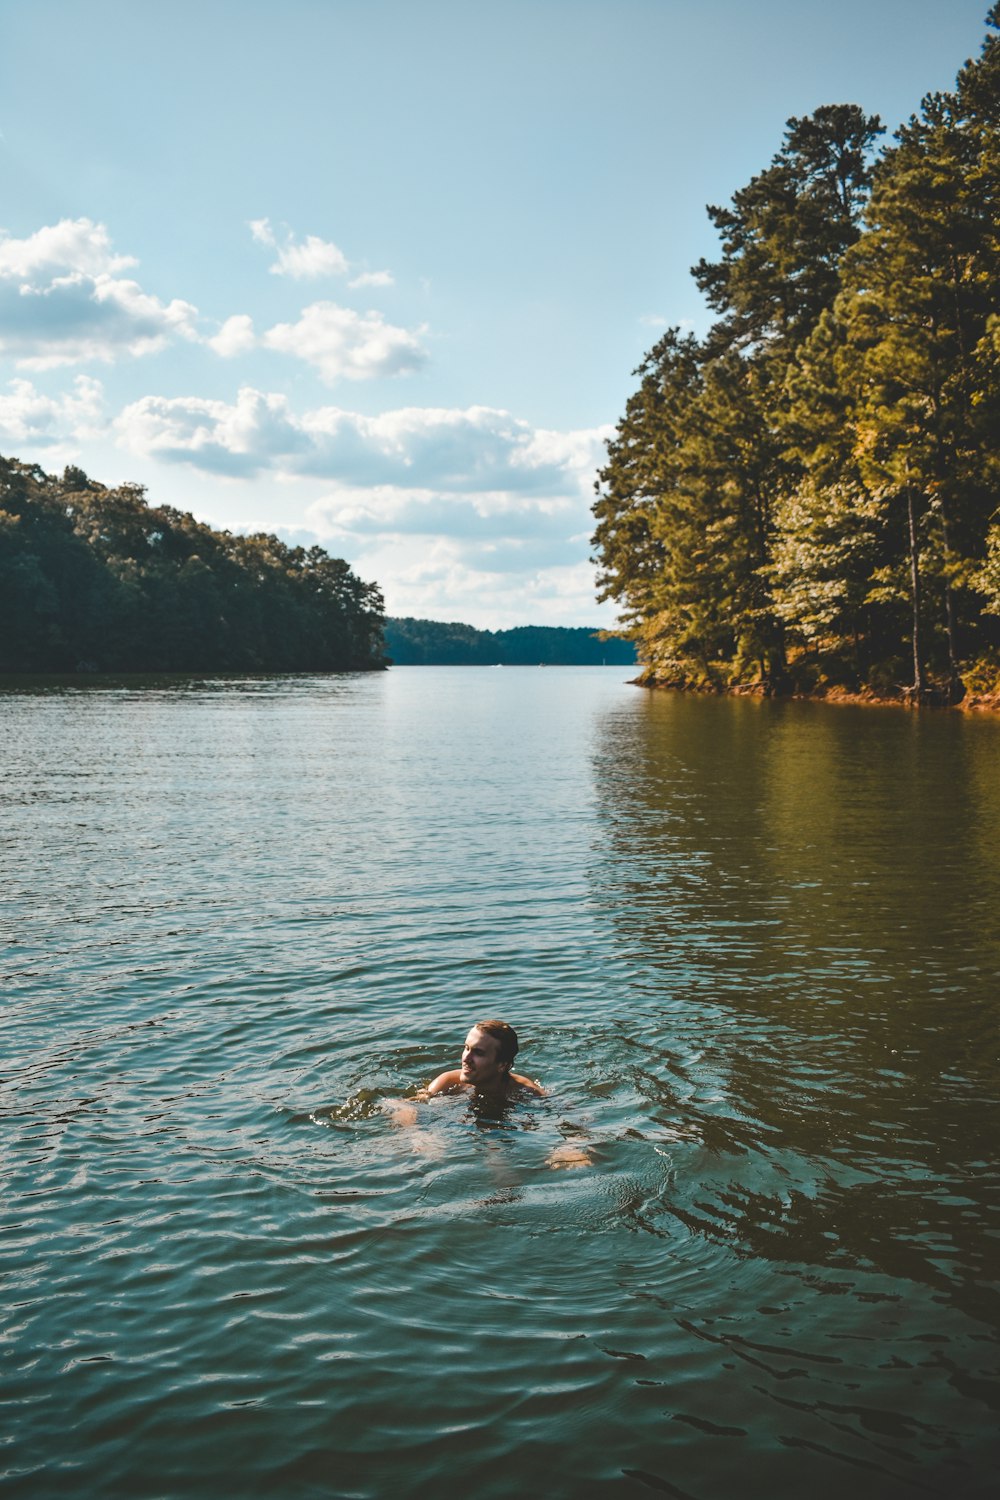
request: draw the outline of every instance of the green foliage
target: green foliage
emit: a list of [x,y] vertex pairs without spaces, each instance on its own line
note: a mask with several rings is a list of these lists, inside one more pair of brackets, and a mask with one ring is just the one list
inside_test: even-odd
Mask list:
[[[769,166],[734,196],[730,207],[708,209],[723,241],[718,262],[701,261],[692,273],[719,319],[701,342],[672,331],[650,352],[599,476],[594,543],[602,596],[616,600],[652,676],[719,687],[753,679],[774,691],[787,687],[900,685],[909,669],[918,696],[935,683],[954,700],[962,694],[961,672],[1000,643],[996,620],[1000,612],[1000,317],[1000,39],[989,36],[979,59],[962,68],[954,93],[929,96],[873,167],[871,153],[882,126],[853,105],[828,106],[788,123],[784,144]],[[1000,4],[988,20],[1000,27]]]
[[734,195],[731,208],[709,206],[708,213],[723,239],[723,255],[719,262],[700,261],[692,273],[713,310],[723,315],[708,339],[711,349],[732,346],[788,354],[806,337],[836,293],[839,262],[846,249],[858,239],[860,214],[870,185],[870,151],[883,128],[877,116],[866,117],[856,105],[821,106],[811,117],[789,119],[784,144],[766,170]]
[[635,649],[630,641],[603,637],[599,632],[585,628],[526,626],[494,632],[477,630],[467,624],[439,622],[408,617],[390,618],[385,621],[385,645],[390,660],[397,665],[635,665]]
[[703,344],[672,329],[639,367],[642,382],[608,448],[608,462],[599,475],[594,539],[602,597],[616,599],[650,669],[675,680],[715,685],[754,679],[778,689],[786,683],[785,616],[772,594],[778,505],[789,484],[784,382],[793,353],[835,298],[839,257],[859,233],[857,221],[871,179],[865,152],[882,127],[853,106],[830,106],[807,120],[790,120],[784,145],[768,169],[734,197],[732,209],[709,208],[724,240],[719,262],[700,261],[693,274],[719,317]]
[[272,535],[245,537],[217,531],[170,507],[150,508],[140,485],[108,489],[72,467],[59,479],[12,459],[0,459],[0,670],[12,672],[117,671],[324,671],[370,669],[383,665],[383,606],[380,590],[357,579],[346,563],[317,548],[288,547]]
[[984,597],[984,611],[990,614],[1000,616],[1000,521],[991,526],[987,539],[985,559],[979,570],[972,577],[971,583]]

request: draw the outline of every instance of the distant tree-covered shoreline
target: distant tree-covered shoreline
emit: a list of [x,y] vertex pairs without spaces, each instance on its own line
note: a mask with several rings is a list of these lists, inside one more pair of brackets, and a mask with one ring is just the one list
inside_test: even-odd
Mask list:
[[466,624],[401,617],[388,617],[385,628],[386,651],[391,661],[399,665],[611,665],[635,666],[635,649],[631,642],[618,639],[602,639],[598,631],[587,628],[524,626],[501,631],[478,630]]
[[128,484],[109,489],[74,467],[57,477],[15,459],[0,458],[0,671],[13,673],[373,670],[385,666],[383,638],[384,610],[380,589],[357,578],[347,563],[318,548],[289,547],[270,534],[238,535],[218,531],[171,507],[148,505],[142,486]]
[[[718,319],[703,340],[671,328],[647,355],[598,479],[594,542],[601,598],[618,602],[650,682],[723,689],[754,684],[768,692],[823,692],[833,688],[946,703],[1000,686],[1000,37],[991,34],[978,59],[963,66],[952,92],[929,95],[878,158],[881,123],[854,105],[823,106],[810,117],[790,120],[783,145],[769,166],[735,194],[729,207],[708,208],[721,240],[721,257],[697,264],[692,274]],[[986,18],[993,33],[1000,29],[1000,3]]]

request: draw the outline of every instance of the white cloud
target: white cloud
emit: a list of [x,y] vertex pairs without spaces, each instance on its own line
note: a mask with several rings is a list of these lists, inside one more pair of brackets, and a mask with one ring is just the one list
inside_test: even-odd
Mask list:
[[390,610],[495,626],[532,619],[571,623],[613,619],[609,611],[593,604],[593,571],[588,562],[592,478],[611,428],[574,432],[539,430],[503,411],[487,408],[403,408],[371,416],[331,406],[296,414],[285,397],[244,388],[233,403],[197,398],[146,397],[123,410],[116,425],[121,444],[151,459],[189,464],[209,474],[278,480],[301,487],[322,478],[329,488],[299,513],[314,536],[385,587]]
[[417,334],[386,322],[381,313],[373,310],[362,314],[325,300],[306,307],[295,324],[284,323],[276,325],[264,334],[262,342],[269,348],[300,358],[314,367],[326,384],[341,378],[359,380],[408,373],[421,367],[427,360]]
[[298,244],[290,233],[283,244],[279,244],[269,219],[250,220],[250,228],[254,240],[277,251],[277,258],[269,269],[272,274],[291,277],[295,279],[312,279],[324,276],[341,276],[347,274],[349,267],[347,259],[337,245],[314,235],[308,235]]
[[179,298],[165,304],[119,273],[136,262],[127,257],[113,255],[107,228],[86,218],[47,226],[24,239],[15,239],[0,230],[0,350],[13,355],[21,367],[39,369],[94,360],[109,362],[123,354],[142,355],[159,349],[178,336],[195,340],[197,309]]
[[352,279],[348,284],[350,288],[355,289],[370,287],[388,287],[394,285],[394,278],[389,271],[379,271],[362,273]]
[[540,498],[509,495],[504,492],[448,494],[389,486],[378,486],[366,489],[343,488],[307,507],[306,517],[323,534],[359,537],[385,536],[460,537],[493,551],[512,546],[523,547],[527,537],[535,547],[557,540],[561,549],[580,520],[580,501],[574,496]]
[[[369,547],[351,547],[351,565],[362,577],[377,579],[384,592],[388,614],[446,620],[461,620],[479,628],[500,629],[530,623],[613,626],[615,617],[611,606],[595,604],[594,568],[584,559],[568,556],[561,562],[555,552],[543,558],[527,546],[520,567],[511,565],[511,559],[440,537],[421,544],[410,538],[386,538]],[[331,545],[331,540],[319,532],[320,544]]]
[[210,347],[217,353],[224,357],[231,357],[248,352],[255,347],[257,342],[251,316],[244,314],[238,314],[230,317],[225,321],[217,334],[207,340]]
[[74,221],[64,220],[55,225],[46,226],[24,239],[14,239],[4,230],[0,229],[0,277],[30,282],[45,271],[63,271],[69,268],[94,276],[112,274],[135,265],[136,261],[130,257],[113,255],[106,227],[85,218]]
[[265,217],[261,219],[248,221],[254,241],[269,246],[275,246],[275,237],[271,227],[269,219]]
[[127,406],[113,424],[121,446],[134,453],[168,462],[186,462],[206,472],[248,477],[271,468],[294,468],[309,448],[309,440],[292,418],[285,396],[267,395],[245,387],[232,405],[211,398],[177,398],[145,397]]
[[347,493],[377,489],[411,495],[418,506],[431,496],[476,496],[493,510],[531,503],[540,513],[544,502],[566,497],[589,500],[591,482],[611,427],[564,433],[538,429],[502,410],[477,405],[465,409],[405,407],[370,416],[333,406],[315,408],[297,416],[284,396],[244,387],[233,404],[204,398],[147,396],[125,408],[115,423],[121,444],[137,454],[188,463],[214,472],[273,473],[336,481]]
[[351,484],[387,484],[408,489],[431,488],[438,492],[551,496],[575,489],[578,475],[586,471],[588,488],[602,440],[611,429],[579,433],[555,433],[535,428],[505,411],[480,405],[466,408],[405,407],[368,417],[327,406],[304,414],[301,424],[316,446],[313,472]]
[[6,393],[0,392],[0,441],[18,443],[29,442],[35,447],[46,447],[59,445],[71,437],[75,439],[90,436],[100,424],[103,404],[103,386],[96,379],[81,375],[76,377],[73,390],[54,397],[41,394],[29,380],[19,379],[9,382]]
[[348,262],[340,249],[333,243],[310,235],[300,244],[291,243],[279,249],[277,261],[269,268],[272,274],[289,276],[296,279],[311,279],[327,275],[345,275],[348,270]]
[[[299,242],[287,228],[283,236],[283,244],[268,218],[248,221],[252,236],[256,242],[276,251],[276,258],[269,268],[272,274],[303,280],[329,276],[345,276],[353,269],[343,251],[333,242],[311,234]],[[348,283],[352,290],[390,287],[395,284],[393,274],[387,270],[357,271]]]
[[[203,496],[242,496],[268,531],[280,520],[304,526],[348,556],[359,571],[384,585],[391,610],[498,626],[532,618],[569,623],[610,618],[593,603],[593,573],[587,561],[592,479],[611,429],[556,431],[537,428],[501,409],[471,405],[462,408],[405,406],[371,415],[329,404],[301,410],[281,394],[246,386],[230,402],[203,396],[145,396],[126,405],[109,425],[100,381],[80,375],[56,395],[23,377],[0,389],[0,450],[51,456],[65,448],[67,461],[93,465],[88,453],[67,445],[112,434],[119,447],[166,466],[183,465],[205,476]],[[397,327],[377,311],[357,312],[331,301],[317,301],[273,327],[242,312],[211,322],[184,300],[161,301],[135,280],[134,259],[116,253],[106,226],[82,217],[53,224],[20,239],[0,231],[0,349],[28,369],[141,355],[183,339],[227,359],[263,349],[306,362],[326,381],[367,379],[417,371],[426,361],[424,327]],[[293,280],[315,275],[352,275],[351,288],[393,286],[391,273],[352,268],[338,247],[313,235],[297,239],[260,218],[249,226],[276,274]],[[189,475],[171,497],[167,475],[149,478],[170,503],[191,504],[199,482]],[[249,481],[241,487],[218,485],[218,477]]]

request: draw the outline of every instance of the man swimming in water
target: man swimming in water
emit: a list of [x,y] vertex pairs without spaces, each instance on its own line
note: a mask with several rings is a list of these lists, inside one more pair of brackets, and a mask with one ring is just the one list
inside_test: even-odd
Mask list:
[[[539,1082],[512,1071],[513,1062],[520,1047],[515,1029],[504,1021],[494,1019],[476,1023],[468,1033],[463,1050],[461,1067],[441,1073],[411,1101],[387,1101],[388,1112],[398,1126],[414,1126],[417,1122],[416,1103],[440,1094],[462,1091],[480,1095],[494,1102],[504,1101],[522,1090],[534,1095],[544,1095],[546,1091]],[[586,1147],[572,1141],[566,1141],[550,1151],[546,1159],[547,1165],[553,1169],[591,1165],[591,1157]],[[415,1132],[426,1155],[438,1155],[444,1147],[426,1132]]]
[[460,1089],[469,1090],[496,1100],[507,1099],[518,1087],[540,1096],[546,1092],[541,1084],[511,1070],[520,1047],[515,1029],[502,1020],[492,1019],[476,1023],[469,1032],[463,1048],[461,1067],[438,1075],[419,1096],[427,1097]]

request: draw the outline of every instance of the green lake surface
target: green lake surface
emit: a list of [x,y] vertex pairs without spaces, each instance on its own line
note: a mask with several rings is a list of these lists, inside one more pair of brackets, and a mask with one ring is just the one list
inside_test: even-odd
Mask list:
[[[365,676],[6,683],[0,688],[0,900],[3,920],[0,1495],[16,1497],[334,1497],[393,1500],[461,1492],[485,1500],[524,1495],[858,1500],[994,1495],[1000,1412],[1000,721],[972,715],[650,694],[624,683],[622,669],[400,668]],[[499,1014],[520,1030],[520,1067],[550,1091],[493,1116],[461,1095],[428,1102],[405,1128],[382,1106],[456,1063],[469,1024]],[[586,1148],[590,1165],[554,1171],[550,1153],[568,1141]]]

